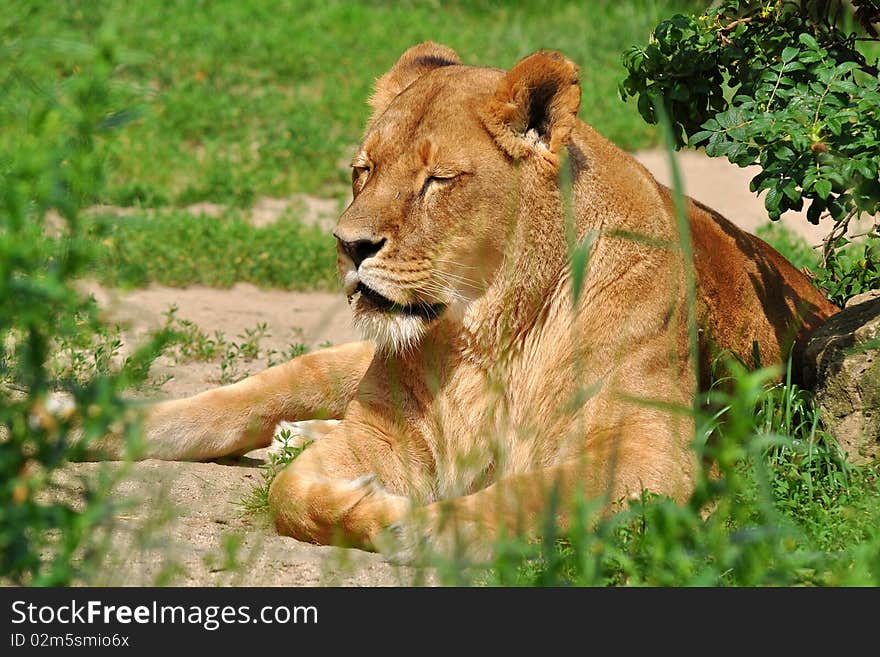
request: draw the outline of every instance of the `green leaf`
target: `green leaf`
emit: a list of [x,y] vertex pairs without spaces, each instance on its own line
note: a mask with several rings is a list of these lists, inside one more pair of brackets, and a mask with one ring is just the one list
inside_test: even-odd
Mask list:
[[652,124],[656,124],[657,120],[654,114],[654,109],[649,93],[643,93],[639,95],[638,104],[638,109],[640,114],[647,123]]
[[686,84],[676,83],[669,94],[669,98],[675,101],[683,102],[688,100],[690,96],[690,92]]
[[858,171],[865,179],[872,180],[876,179],[877,175],[876,166],[868,162],[860,162],[855,165]]
[[776,148],[774,152],[774,156],[781,161],[786,162],[793,160],[795,157],[795,153],[788,147],[783,145]]
[[804,45],[811,50],[816,51],[820,48],[814,37],[807,33],[801,33],[798,37],[799,42]]
[[778,185],[773,187],[769,188],[764,200],[765,207],[771,218],[778,218],[780,214],[780,204],[782,200],[782,194]]
[[704,130],[693,134],[689,136],[688,140],[688,144],[692,146],[699,146],[701,142],[709,139],[714,133],[713,131]]
[[801,194],[796,185],[793,181],[789,181],[783,188],[784,194],[793,202],[797,202],[801,200]]
[[623,58],[623,63],[626,68],[631,71],[635,71],[640,68],[645,58],[644,52],[641,48],[634,46],[625,51]]
[[707,156],[714,157],[724,156],[729,150],[732,143],[726,140],[724,133],[719,132],[717,133],[713,133],[705,147]]
[[822,174],[828,179],[840,186],[842,188],[846,187],[846,181],[837,170],[833,167],[829,165],[823,165],[821,169]]
[[836,80],[830,84],[830,89],[833,91],[853,95],[858,94],[859,88],[855,83],[850,80]]
[[787,63],[795,59],[800,51],[797,47],[785,47],[782,52],[782,62]]
[[763,184],[766,180],[768,178],[768,174],[763,170],[755,176],[754,176],[750,182],[749,187],[750,191],[754,193],[764,188]]
[[859,63],[852,61],[845,61],[837,65],[835,69],[835,76],[841,77],[854,70],[859,68]]
[[832,189],[832,183],[828,180],[824,179],[820,179],[815,182],[813,188],[816,193],[821,199],[826,200]]

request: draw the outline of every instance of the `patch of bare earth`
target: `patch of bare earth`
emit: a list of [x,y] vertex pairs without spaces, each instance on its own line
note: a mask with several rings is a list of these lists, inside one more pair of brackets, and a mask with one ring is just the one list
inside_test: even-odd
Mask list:
[[122,507],[113,522],[111,541],[100,572],[92,584],[118,586],[176,585],[187,586],[390,586],[420,583],[421,572],[390,564],[379,555],[356,550],[311,545],[275,534],[266,515],[246,512],[240,502],[261,480],[262,451],[228,462],[186,463],[149,460],[128,465],[120,463],[74,463],[63,468],[56,482],[72,494],[82,490],[84,480],[93,480],[101,468],[127,469],[114,494]]
[[[104,310],[108,323],[121,325],[124,330],[124,340],[127,345],[141,344],[151,332],[161,327],[166,321],[165,313],[173,306],[178,307],[176,318],[193,322],[209,337],[220,331],[228,342],[240,342],[248,331],[264,323],[268,333],[260,341],[261,353],[282,352],[294,343],[302,343],[312,350],[326,343],[339,344],[359,339],[351,326],[350,312],[344,295],[321,292],[306,293],[261,289],[248,283],[239,283],[228,289],[220,289],[198,286],[175,288],[153,285],[143,289],[126,292],[104,288],[94,284],[84,284],[83,289],[94,296]],[[178,363],[174,358],[163,356],[158,359],[152,370],[153,379],[171,378],[158,389],[162,397],[179,397],[191,395],[217,385],[220,380],[219,356],[214,361]],[[236,358],[235,365],[244,373],[252,374],[267,366],[267,357],[259,357],[249,362]]]

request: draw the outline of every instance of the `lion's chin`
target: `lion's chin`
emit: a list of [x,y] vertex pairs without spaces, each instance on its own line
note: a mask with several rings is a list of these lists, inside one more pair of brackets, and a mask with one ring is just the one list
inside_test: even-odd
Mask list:
[[[393,353],[404,352],[413,348],[418,344],[426,333],[429,322],[421,317],[399,313],[384,312],[373,309],[359,309],[356,305],[354,314],[354,327],[365,339],[374,341],[379,349]],[[357,305],[361,305],[362,301],[358,300]]]
[[446,305],[424,303],[401,305],[389,299],[360,281],[353,293],[354,326],[364,338],[375,342],[380,349],[391,352],[402,352],[412,349],[424,336],[429,325],[446,310]]

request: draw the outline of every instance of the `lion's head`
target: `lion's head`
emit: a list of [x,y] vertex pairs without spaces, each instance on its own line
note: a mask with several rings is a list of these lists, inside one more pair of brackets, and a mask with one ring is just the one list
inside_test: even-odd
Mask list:
[[462,66],[454,50],[436,44],[424,43],[407,50],[392,69],[378,80],[371,101],[374,112],[352,164],[353,200],[340,219],[336,231],[339,273],[352,304],[357,328],[384,349],[399,350],[417,343],[436,322],[463,320],[471,303],[481,298],[492,285],[517,234],[512,224],[516,221],[518,198],[532,192],[529,186],[547,187],[547,180],[537,181],[523,174],[523,169],[556,178],[560,153],[574,124],[580,98],[577,67],[558,53],[538,52],[522,60],[509,73],[498,69]]

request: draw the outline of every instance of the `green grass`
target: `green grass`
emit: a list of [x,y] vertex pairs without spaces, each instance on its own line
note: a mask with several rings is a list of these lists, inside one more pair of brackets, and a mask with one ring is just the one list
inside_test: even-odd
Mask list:
[[755,234],[774,248],[798,269],[807,268],[811,270],[815,270],[820,260],[820,252],[810,246],[804,238],[794,233],[779,222],[769,222],[757,229]]
[[[167,208],[163,212],[83,219],[96,258],[92,274],[106,285],[129,287],[149,284],[229,286],[239,281],[286,289],[337,289],[332,242],[320,229],[298,225],[296,209],[275,225],[257,229],[233,208],[249,206],[259,196],[283,197],[300,191],[325,197],[347,194],[350,155],[361,136],[373,80],[387,70],[408,46],[429,38],[455,47],[466,63],[507,67],[536,48],[558,48],[582,65],[582,117],[624,147],[639,148],[655,143],[655,129],[642,121],[633,103],[623,105],[617,96],[623,47],[643,39],[661,17],[700,5],[682,0],[632,0],[628,2],[523,2],[420,3],[296,2],[126,3],[103,1],[22,5],[0,0],[0,42],[0,60],[9,73],[0,73],[0,104],[24,123],[30,120],[34,95],[62,99],[99,96],[107,107],[96,144],[106,178],[101,194],[85,201]],[[173,207],[206,200],[231,206],[221,220],[191,215]],[[21,151],[16,121],[0,125],[0,148]],[[94,89],[87,74],[100,66],[113,83]],[[101,64],[103,51],[113,52],[113,66]]]
[[94,257],[93,274],[98,281],[111,286],[142,286],[151,282],[178,287],[196,284],[226,288],[238,282],[249,282],[260,286],[295,290],[338,289],[338,281],[335,266],[334,240],[320,228],[306,226],[294,220],[280,220],[265,227],[256,227],[234,212],[220,218],[189,214],[183,210],[125,217],[110,216],[89,218],[85,222]]
[[[756,235],[768,243],[774,248],[798,269],[807,268],[815,273],[819,268],[821,257],[821,249],[815,249],[802,237],[791,231],[783,224],[776,222],[769,222],[756,230]],[[854,263],[863,253],[864,246],[880,243],[880,240],[868,239],[846,245],[839,256],[845,264],[845,269],[851,269]]]
[[[47,381],[71,381],[96,437],[123,414],[116,395],[147,370],[151,356],[128,362],[125,379],[107,379],[119,350],[118,330],[99,326],[96,310],[84,312],[66,284],[68,278],[90,274],[108,285],[191,284],[226,286],[241,281],[292,289],[336,286],[330,237],[289,217],[259,229],[234,209],[219,218],[196,216],[172,206],[207,200],[243,207],[261,195],[342,194],[347,186],[347,158],[363,127],[370,84],[412,43],[429,38],[455,46],[466,62],[506,67],[541,46],[561,49],[582,65],[583,118],[627,149],[651,145],[656,135],[616,94],[621,50],[643,40],[659,19],[703,3],[633,0],[629,2],[319,3],[167,3],[76,2],[28,4],[0,1],[0,168],[8,184],[0,187],[3,244],[14,275],[7,276],[4,341],[17,347],[15,357],[1,363],[34,393],[22,400],[0,389],[5,426],[13,432],[4,440],[5,510],[19,514],[4,524],[3,553],[21,559],[0,563],[5,575],[26,583],[67,583],[74,578],[71,555],[99,518],[110,518],[109,488],[104,481],[85,512],[43,505],[25,466],[35,454],[52,469],[70,449],[65,426],[28,431],[28,418]],[[541,542],[505,541],[490,564],[436,562],[445,581],[535,585],[699,585],[880,584],[880,493],[876,468],[850,466],[826,434],[806,392],[767,380],[767,373],[734,369],[730,392],[717,392],[713,414],[702,417],[697,450],[718,462],[718,477],[705,472],[687,505],[647,496],[622,513],[600,518],[591,504],[581,504],[576,523],[564,531],[549,525]],[[231,340],[176,319],[171,311],[161,344],[179,359],[220,360],[221,380],[237,380],[244,360],[286,358],[302,351],[295,343],[284,355],[260,350],[266,327],[257,326]],[[129,216],[75,216],[78,204],[100,201],[172,208]],[[72,241],[49,243],[38,222],[49,206],[68,215]],[[268,487],[277,470],[300,452],[291,448],[270,462],[245,509],[266,509]],[[790,235],[763,234],[797,265],[815,266],[815,254]],[[41,564],[41,542],[51,527],[66,541],[58,559]],[[46,345],[57,345],[61,358],[49,360]],[[100,56],[104,49],[120,51],[115,59]]]
[[[124,205],[185,204],[206,199],[247,206],[258,196],[283,196],[302,191],[324,196],[342,195],[347,188],[348,161],[368,115],[366,103],[374,79],[388,69],[406,48],[428,38],[455,47],[465,63],[509,68],[520,58],[539,48],[560,49],[582,66],[583,92],[581,116],[626,149],[645,147],[655,143],[655,131],[641,120],[634,104],[622,104],[616,87],[622,76],[621,54],[628,45],[643,41],[660,18],[700,7],[702,3],[683,0],[516,2],[353,2],[348,0],[237,2],[118,2],[114,1],[31,3],[0,0],[0,62],[10,65],[3,102],[14,105],[35,87],[48,94],[62,93],[75,82],[84,51],[90,47],[114,49],[118,54],[111,96],[118,111],[107,116],[109,123],[129,122],[123,130],[105,133],[100,148],[109,161],[109,178],[102,200]],[[0,143],[9,128],[0,124]]]

